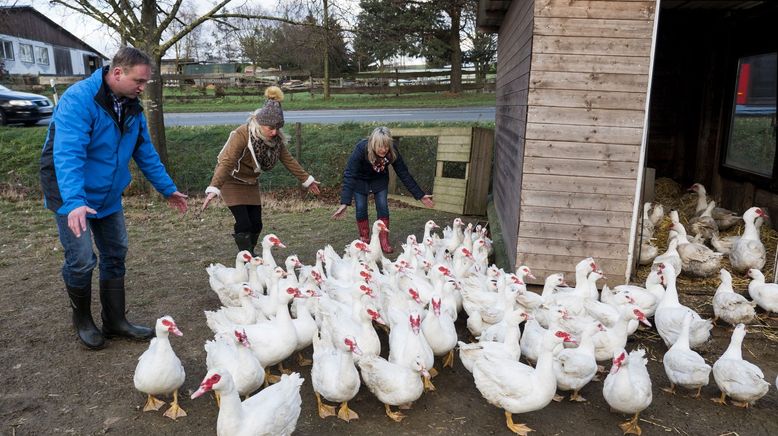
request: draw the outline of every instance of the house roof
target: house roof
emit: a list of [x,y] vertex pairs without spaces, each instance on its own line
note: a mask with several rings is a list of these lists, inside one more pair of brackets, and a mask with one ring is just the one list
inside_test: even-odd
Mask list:
[[[105,59],[109,58],[74,35],[52,20],[42,13],[31,6],[2,6],[0,9],[0,34],[4,34],[65,47],[76,48],[94,53]],[[34,25],[19,25],[19,21],[26,16],[41,21],[48,25],[55,32],[47,32]]]

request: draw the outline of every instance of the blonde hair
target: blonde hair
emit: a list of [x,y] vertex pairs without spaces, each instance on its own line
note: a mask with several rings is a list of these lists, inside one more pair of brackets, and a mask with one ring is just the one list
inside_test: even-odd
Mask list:
[[393,140],[390,129],[384,126],[381,126],[374,129],[368,138],[367,147],[367,155],[368,161],[372,163],[376,161],[378,157],[376,150],[379,146],[384,146],[388,148],[387,156],[389,163],[393,163],[396,159],[396,154],[393,145]]
[[260,124],[257,120],[256,116],[262,108],[259,108],[252,113],[247,120],[247,124],[248,130],[250,137],[258,138],[267,143],[271,143],[275,140],[280,140],[285,146],[288,142],[288,139],[285,134],[281,127],[276,129],[277,133],[275,138],[268,138],[263,135],[260,126]]

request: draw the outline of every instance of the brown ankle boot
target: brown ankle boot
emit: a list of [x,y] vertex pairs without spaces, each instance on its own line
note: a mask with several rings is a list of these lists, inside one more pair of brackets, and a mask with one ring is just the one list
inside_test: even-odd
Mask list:
[[386,225],[387,231],[381,231],[379,234],[379,238],[381,246],[382,251],[387,254],[393,253],[393,249],[389,241],[389,217],[379,218]]
[[365,243],[370,243],[370,228],[368,219],[364,219],[362,220],[358,220],[356,221],[359,233],[360,240]]

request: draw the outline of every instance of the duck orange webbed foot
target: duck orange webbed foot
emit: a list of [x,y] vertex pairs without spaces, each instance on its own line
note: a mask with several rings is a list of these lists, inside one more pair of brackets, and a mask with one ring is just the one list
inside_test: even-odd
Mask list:
[[718,404],[724,405],[728,404],[726,402],[726,395],[722,392],[720,397],[717,397],[711,398],[711,401]]
[[637,412],[633,418],[619,425],[625,435],[628,434],[633,434],[639,436],[642,434],[642,431],[638,424],[639,416]]
[[160,400],[151,395],[148,395],[147,400],[144,406],[143,410],[144,412],[149,411],[155,411],[159,410],[162,406],[166,404],[166,402]]
[[443,361],[443,367],[449,367],[453,368],[454,358],[454,352],[452,349],[446,356]]
[[506,425],[508,429],[520,436],[527,436],[529,432],[534,432],[534,430],[530,428],[526,425],[521,423],[513,423],[512,413],[505,411]]
[[347,422],[349,422],[352,420],[359,420],[359,415],[354,411],[349,408],[347,402],[343,402],[340,407],[337,414],[338,418]]
[[335,410],[334,406],[328,405],[322,402],[320,395],[318,393],[314,392],[317,401],[318,409],[318,413],[320,418],[324,419],[331,416],[336,416]]
[[180,417],[187,416],[187,413],[179,406],[178,401],[178,393],[177,389],[174,393],[174,399],[172,403],[170,408],[164,413],[164,416],[175,420]]
[[385,404],[385,408],[386,414],[389,418],[396,422],[400,422],[407,416],[399,412],[393,412],[388,404]]

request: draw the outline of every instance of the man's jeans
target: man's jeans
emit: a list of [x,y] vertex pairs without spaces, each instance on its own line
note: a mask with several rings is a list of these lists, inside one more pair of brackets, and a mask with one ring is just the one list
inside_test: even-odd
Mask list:
[[[386,189],[381,191],[374,193],[374,198],[376,206],[377,218],[389,218],[388,199],[388,189]],[[368,219],[368,195],[356,192],[354,193],[356,216],[356,220],[359,221]]]
[[62,270],[62,275],[66,286],[73,288],[85,288],[91,284],[92,272],[97,263],[97,258],[93,250],[92,242],[93,240],[99,252],[100,281],[124,277],[125,273],[125,261],[128,244],[128,239],[123,210],[100,219],[94,218],[87,218],[88,228],[78,239],[69,228],[67,215],[55,214],[60,238],[65,253],[65,260]]

